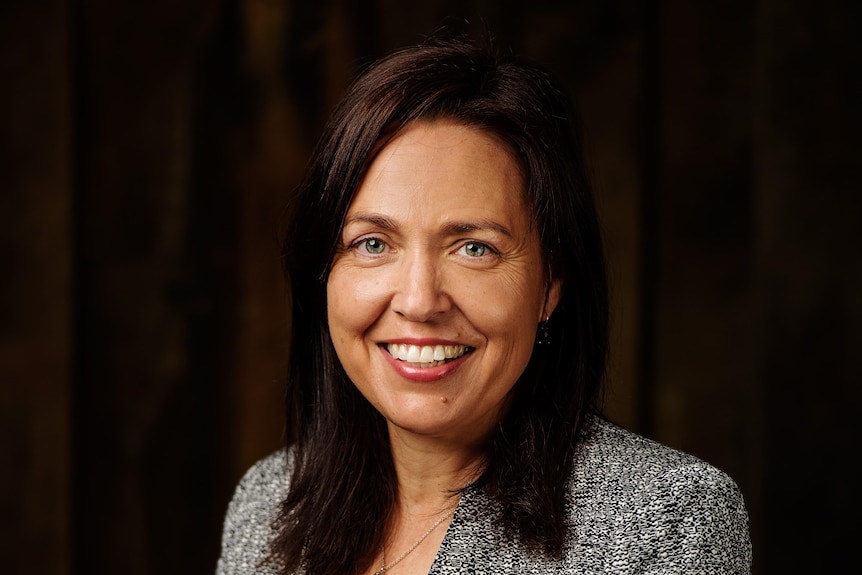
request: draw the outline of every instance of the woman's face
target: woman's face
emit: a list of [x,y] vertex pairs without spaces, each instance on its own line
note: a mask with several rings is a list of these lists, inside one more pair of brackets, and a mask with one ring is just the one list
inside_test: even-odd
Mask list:
[[446,121],[412,123],[378,153],[349,208],[327,285],[329,329],[338,356],[352,382],[392,426],[415,433],[470,442],[482,440],[501,415],[508,393],[524,370],[532,352],[538,323],[551,313],[559,298],[559,284],[546,285],[539,241],[524,200],[524,182],[517,165],[505,146],[481,130]]

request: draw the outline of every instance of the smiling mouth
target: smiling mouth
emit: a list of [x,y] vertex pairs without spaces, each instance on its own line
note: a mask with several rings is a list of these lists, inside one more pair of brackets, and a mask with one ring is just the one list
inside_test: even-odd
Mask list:
[[424,368],[434,367],[459,358],[474,349],[465,345],[446,345],[424,346],[390,343],[382,345],[394,359],[404,362],[413,367]]

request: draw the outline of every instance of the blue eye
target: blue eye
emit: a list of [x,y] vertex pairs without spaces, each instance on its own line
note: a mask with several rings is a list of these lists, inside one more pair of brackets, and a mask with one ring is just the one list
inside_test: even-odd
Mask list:
[[356,245],[362,249],[369,254],[376,255],[383,253],[387,245],[381,240],[377,238],[369,238],[360,241]]
[[468,242],[464,244],[464,250],[466,254],[471,257],[481,257],[485,255],[488,251],[488,246],[484,244],[477,242]]

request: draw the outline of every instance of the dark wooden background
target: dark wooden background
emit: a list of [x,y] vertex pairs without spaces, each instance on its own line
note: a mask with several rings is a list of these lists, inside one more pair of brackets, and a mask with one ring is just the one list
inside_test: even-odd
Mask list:
[[486,23],[498,39],[554,69],[572,89],[584,119],[612,275],[614,314],[608,413],[633,430],[698,455],[730,473],[741,486],[750,510],[756,574],[839,572],[858,561],[860,481],[853,465],[860,454],[862,303],[860,207],[862,3],[848,0],[744,0],[688,2],[680,0],[458,1],[226,1],[6,0],[0,9],[0,418],[0,568],[4,573],[91,574],[211,573],[217,558],[221,520],[234,483],[252,462],[280,445],[288,321],[278,251],[282,210],[327,113],[358,66],[394,47],[416,41],[451,16]]

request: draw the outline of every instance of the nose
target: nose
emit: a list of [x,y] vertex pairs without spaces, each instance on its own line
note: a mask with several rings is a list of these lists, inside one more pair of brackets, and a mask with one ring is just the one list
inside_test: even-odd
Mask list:
[[392,299],[392,307],[395,312],[410,321],[427,322],[451,309],[451,301],[444,288],[443,281],[443,274],[439,263],[434,258],[424,254],[413,254],[405,258],[396,278],[397,287]]

